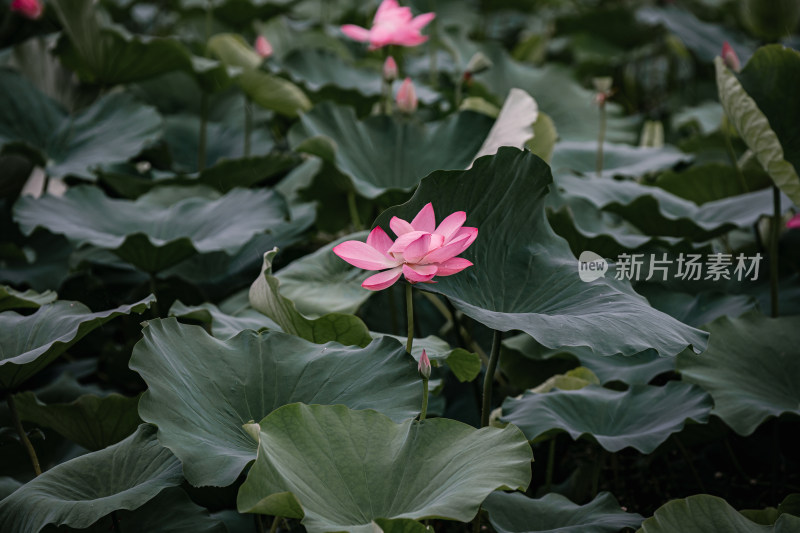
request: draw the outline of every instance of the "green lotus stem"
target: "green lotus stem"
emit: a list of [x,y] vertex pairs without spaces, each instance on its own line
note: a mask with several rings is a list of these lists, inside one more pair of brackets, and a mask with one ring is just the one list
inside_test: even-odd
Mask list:
[[770,283],[771,305],[771,316],[776,319],[779,315],[779,292],[778,285],[779,267],[778,263],[779,259],[779,245],[781,214],[781,206],[780,191],[778,187],[773,184],[773,215],[771,223],[770,250]]
[[604,141],[606,130],[606,112],[605,103],[601,103],[599,106],[599,119],[598,142],[596,160],[596,173],[599,178],[602,174],[603,166],[603,157]]
[[113,532],[114,531],[118,533],[121,533],[122,529],[121,531],[119,520],[116,511],[112,511],[111,514]]
[[243,153],[244,157],[249,157],[251,152],[251,147],[252,119],[252,106],[249,98],[245,95],[244,108],[244,148]]
[[410,283],[406,285],[406,298],[407,320],[407,335],[406,352],[411,353],[413,345],[414,330],[413,309],[413,301],[412,286]]
[[254,519],[258,533],[265,533],[265,530],[262,518],[262,515],[258,514],[254,514]]
[[347,196],[348,205],[351,221],[356,231],[361,231],[363,228],[359,215],[357,207],[356,197],[354,191],[348,191]]
[[[430,81],[431,85],[434,89],[438,89],[438,75],[437,52],[437,48],[436,44],[438,41],[438,18],[434,18],[431,25],[431,33],[429,42],[430,60]],[[430,5],[430,11],[436,13],[436,0],[431,0]]]
[[728,132],[727,124],[723,124],[723,135],[725,142],[726,150],[732,166],[735,168],[740,185],[744,192],[750,192],[741,169],[739,166],[731,140],[729,130]]
[[270,533],[274,533],[277,531],[279,520],[280,522],[280,518],[279,516],[275,516],[271,526],[270,529]]
[[29,456],[36,476],[42,475],[42,472],[38,458],[34,448],[25,431],[21,423],[12,394],[9,390],[6,394],[6,400],[14,427],[18,433],[21,441],[26,449]]
[[151,273],[149,283],[150,291],[155,298],[151,305],[151,309],[154,315],[159,318],[161,317],[158,303],[157,288],[157,281],[155,275]]
[[481,427],[485,427],[489,425],[494,377],[498,364],[500,356],[501,332],[494,330],[491,352],[484,380],[483,389],[481,420]]
[[554,436],[550,441],[549,445],[547,467],[546,465],[545,488],[545,492],[550,492],[551,487],[553,478],[556,443],[556,437]]
[[473,533],[480,533],[481,527],[481,507],[479,507],[478,512],[473,522]]
[[605,454],[603,450],[600,450],[595,466],[593,473],[592,479],[591,496],[593,498],[598,494],[599,486],[599,482],[600,476],[602,472],[604,459],[605,459]]
[[201,97],[200,122],[198,154],[198,170],[201,171],[205,169],[206,163],[207,122],[208,116],[209,99],[208,94],[203,90]]
[[459,78],[455,85],[454,106],[455,109],[458,109],[461,104],[463,96],[462,97],[463,87],[463,76],[459,76]]
[[674,433],[672,437],[676,445],[687,464],[701,492],[703,493],[707,492],[701,478],[694,465],[690,455],[688,451],[680,440]]
[[419,420],[424,421],[426,417],[428,405],[429,387],[429,380],[423,378],[423,395],[422,406]]

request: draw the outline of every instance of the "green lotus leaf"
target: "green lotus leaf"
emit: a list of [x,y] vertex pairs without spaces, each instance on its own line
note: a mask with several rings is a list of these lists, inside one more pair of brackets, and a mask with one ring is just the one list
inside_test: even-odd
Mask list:
[[625,391],[616,391],[592,385],[573,391],[557,390],[546,394],[524,393],[520,398],[507,398],[503,404],[501,421],[516,424],[531,441],[556,432],[565,431],[575,440],[584,435],[589,435],[607,451],[616,452],[630,446],[645,454],[651,453],[672,434],[681,431],[687,419],[702,423],[707,421],[712,405],[711,397],[700,388],[682,382],[670,381],[665,386],[635,385]]
[[745,436],[753,433],[759,425],[769,418],[787,413],[800,414],[800,385],[795,378],[800,370],[800,362],[797,356],[797,347],[800,340],[796,316],[773,319],[754,312],[738,318],[722,317],[707,326],[712,336],[708,351],[701,357],[693,357],[688,354],[681,354],[677,361],[677,368],[685,381],[698,384],[710,393],[715,402],[712,413],[718,416],[737,433]]
[[655,185],[675,195],[700,205],[714,201],[732,197],[761,189],[770,185],[770,181],[767,173],[741,170],[744,181],[739,176],[740,171],[731,166],[718,163],[711,163],[700,165],[695,165],[684,171],[679,172],[667,171],[658,176]]
[[489,155],[494,155],[501,146],[510,146],[520,149],[524,148],[528,142],[534,138],[534,125],[538,118],[538,107],[536,102],[531,96],[521,89],[511,89],[495,122],[477,153],[473,159]]
[[279,409],[260,422],[258,456],[239,492],[237,504],[239,511],[299,518],[310,533],[349,531],[355,533],[373,532],[375,520],[439,518],[467,521],[474,517],[485,497],[495,489],[525,489],[530,481],[531,449],[516,427],[476,429],[460,422],[440,418],[398,423],[375,411],[354,411],[342,406],[291,404]]
[[4,311],[9,309],[38,308],[46,304],[51,303],[57,299],[57,294],[53,291],[49,290],[39,293],[31,289],[24,291],[18,291],[6,285],[0,285],[0,311]]
[[136,303],[95,313],[80,302],[60,301],[44,305],[31,315],[24,316],[12,311],[0,312],[0,374],[0,388],[13,389],[48,365],[70,347],[94,329],[119,316],[134,313],[140,314],[149,307],[155,299],[150,296]]
[[271,191],[236,189],[221,198],[212,200],[200,197],[185,198],[169,206],[156,205],[149,197],[143,197],[135,201],[111,199],[97,188],[89,186],[73,187],[62,197],[46,196],[38,199],[22,197],[14,206],[14,218],[27,236],[38,227],[43,227],[80,244],[89,244],[112,251],[123,260],[147,272],[158,272],[195,254],[220,251],[230,255],[240,250],[252,237],[280,224],[289,217],[288,208],[280,195]]
[[577,261],[564,240],[555,235],[545,219],[544,201],[551,179],[549,168],[542,160],[530,153],[502,147],[497,155],[478,159],[470,171],[458,172],[435,172],[423,180],[411,200],[382,213],[375,222],[386,230],[393,215],[410,221],[424,205],[432,201],[440,220],[447,214],[462,210],[467,213],[467,225],[479,228],[479,238],[461,255],[475,265],[457,275],[441,278],[434,284],[422,284],[421,289],[446,295],[458,309],[479,322],[499,331],[522,330],[547,347],[587,346],[597,355],[631,355],[652,347],[661,355],[674,355],[689,346],[702,350],[706,343],[706,335],[652,308],[626,284],[606,276],[590,283],[582,282],[577,273]]
[[800,112],[800,104],[789,95],[794,94],[800,74],[800,52],[779,45],[771,45],[758,49],[740,74],[736,75],[726,67],[721,58],[715,59],[718,92],[726,114],[747,145],[756,155],[761,165],[769,174],[775,183],[795,204],[800,205],[800,128],[795,118]]
[[282,405],[299,401],[311,403],[342,403],[354,408],[375,408],[398,420],[414,417],[420,406],[421,386],[415,364],[405,353],[400,343],[390,339],[377,340],[363,349],[331,343],[319,345],[279,332],[244,331],[229,340],[214,339],[197,326],[182,325],[174,319],[150,321],[144,331],[144,339],[135,346],[129,366],[141,375],[149,387],[139,402],[139,415],[145,420],[159,426],[159,440],[182,460],[185,477],[194,485],[227,486],[234,482],[249,461],[255,459],[256,443],[241,426],[249,421],[259,420]]
[[705,494],[701,494],[682,499],[672,500],[656,510],[654,516],[644,521],[637,533],[673,533],[679,531],[683,533],[706,533],[710,531],[721,531],[741,533],[791,533],[800,529],[800,517],[784,514],[780,516],[774,525],[760,525],[750,520],[737,511],[721,498]]
[[[619,176],[638,177],[648,173],[656,173],[673,167],[681,163],[691,160],[691,156],[671,146],[666,146],[659,148],[644,148],[621,144],[605,143],[603,149],[603,170],[601,176],[609,178]],[[596,176],[596,164],[597,142],[560,142],[555,145],[553,156],[550,164],[556,177],[573,173]]]
[[281,62],[281,69],[295,82],[304,86],[310,91],[317,93],[326,89],[333,90],[356,92],[361,98],[380,96],[382,89],[381,73],[377,70],[357,66],[346,61],[338,54],[328,49],[303,49],[294,49],[286,55]]
[[276,248],[264,254],[264,261],[261,273],[251,286],[249,296],[251,306],[278,324],[283,331],[315,343],[323,343],[334,341],[347,345],[365,346],[372,340],[367,327],[360,319],[353,315],[341,313],[329,313],[315,319],[308,318],[298,311],[293,301],[281,294],[279,280],[272,272],[272,261],[277,252]]
[[243,69],[236,77],[237,82],[245,94],[255,103],[265,108],[287,116],[294,117],[300,112],[310,110],[311,102],[301,89],[289,81],[259,69],[262,59],[255,51],[240,35],[230,34],[219,34],[212,37],[208,43],[208,50],[220,59],[226,65]]
[[[418,363],[424,349],[434,368],[445,363],[460,382],[465,382],[471,381],[477,377],[481,369],[481,360],[479,355],[461,348],[454,349],[445,341],[435,336],[431,335],[422,338],[415,338],[411,354]],[[370,332],[373,338],[391,337],[402,343],[406,343],[407,337],[374,332]]]
[[753,297],[743,294],[732,294],[716,291],[705,291],[694,294],[690,294],[676,290],[670,290],[658,284],[641,284],[637,287],[654,307],[687,324],[697,327],[704,326],[723,316],[737,317],[757,307],[757,302]]
[[[458,112],[439,122],[422,123],[410,118],[397,118],[381,115],[359,120],[351,108],[322,103],[309,112],[302,115],[299,123],[290,129],[289,138],[294,149],[311,153],[333,164],[350,179],[355,190],[364,197],[375,198],[390,190],[408,191],[414,188],[422,177],[437,169],[462,169],[469,166],[492,127],[493,120],[482,114],[471,112]],[[328,142],[319,144],[320,137]],[[429,149],[435,143],[437,150]]]
[[[722,106],[716,101],[705,101],[695,106],[685,107],[673,114],[671,121],[672,128],[676,130],[683,128],[693,127],[702,135],[709,135],[719,130],[722,124],[724,113]],[[718,54],[720,50],[714,50],[713,55],[710,60]]]
[[531,499],[520,493],[511,493],[495,492],[488,497],[482,507],[487,511],[491,524],[498,533],[615,533],[624,528],[635,528],[641,524],[643,517],[637,514],[623,511],[615,498],[609,492],[602,492],[590,502],[579,506],[560,494],[550,493],[539,499]]
[[32,422],[38,426],[52,429],[66,438],[87,449],[94,451],[102,449],[120,441],[135,431],[141,422],[137,410],[139,397],[128,397],[114,393],[103,396],[85,394],[68,403],[46,403],[40,400],[33,391],[27,391],[16,395],[15,401],[21,420]]
[[94,179],[91,169],[110,160],[123,161],[138,154],[148,144],[156,140],[160,132],[161,120],[154,108],[140,104],[131,95],[124,93],[112,93],[101,98],[71,117],[61,107],[19,75],[4,69],[0,69],[0,89],[6,96],[6,101],[0,110],[0,145],[13,142],[23,143],[41,151],[46,172],[53,177],[73,175],[88,179]]
[[206,329],[210,329],[211,334],[218,339],[230,339],[245,330],[259,331],[265,329],[276,331],[281,331],[280,327],[273,321],[261,313],[249,307],[236,311],[234,315],[226,313],[214,304],[206,303],[195,306],[189,306],[177,300],[169,310],[169,315],[184,319],[199,321],[206,325]]
[[180,462],[165,448],[160,445],[155,436],[155,428],[143,424],[135,433],[123,441],[107,448],[75,458],[50,469],[18,489],[0,503],[0,530],[36,533],[49,524],[64,525],[79,529],[88,527],[101,518],[119,509],[134,510],[145,504],[165,488],[179,486],[182,481]]

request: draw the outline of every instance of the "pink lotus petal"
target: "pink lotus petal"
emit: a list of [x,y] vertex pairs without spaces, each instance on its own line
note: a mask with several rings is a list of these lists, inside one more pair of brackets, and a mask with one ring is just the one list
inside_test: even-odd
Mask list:
[[374,275],[369,277],[363,282],[361,286],[366,289],[375,291],[384,289],[394,284],[399,279],[402,274],[402,267],[397,267]]
[[418,231],[424,231],[430,233],[434,232],[436,226],[435,219],[435,215],[432,203],[428,203],[422,208],[411,222],[411,226]]
[[438,263],[437,276],[448,276],[459,272],[472,265],[473,263],[463,258],[454,257],[442,263]]
[[267,39],[263,35],[259,35],[256,39],[254,46],[255,50],[262,58],[266,58],[270,57],[273,53],[273,48]]
[[418,101],[413,83],[409,77],[406,77],[399,88],[395,98],[398,110],[404,113],[414,113],[417,109],[418,105]]
[[722,49],[721,56],[726,66],[735,72],[739,72],[741,70],[741,66],[739,58],[734,50],[726,40],[723,44]]
[[787,228],[800,228],[800,214],[797,214],[788,221],[786,225]]
[[341,31],[347,36],[356,41],[365,42],[370,40],[370,31],[365,28],[358,26],[350,24],[345,25],[341,26]]
[[418,231],[410,231],[412,232],[405,233],[399,236],[398,238],[394,243],[388,250],[389,253],[403,253],[408,245],[415,241],[424,235],[426,235],[426,232]]
[[436,274],[438,269],[436,265],[412,265],[404,264],[402,267],[402,273],[408,281],[413,283],[426,282],[432,279]]
[[418,263],[420,259],[427,254],[430,246],[431,235],[427,233],[421,236],[408,245],[403,251],[403,258],[405,262],[413,264]]
[[10,11],[14,11],[31,20],[37,20],[43,15],[44,6],[42,2],[38,0],[12,0],[10,6]]
[[466,213],[463,211],[459,211],[453,213],[445,218],[436,229],[434,233],[444,236],[446,241],[462,227],[466,220]]
[[406,221],[395,216],[390,221],[390,229],[399,237],[414,230],[411,224]]
[[440,263],[448,260],[462,253],[470,244],[469,235],[463,235],[445,245],[430,252],[419,262],[423,264]]
[[411,27],[418,31],[420,30],[434,19],[436,15],[433,11],[428,13],[425,13],[413,18],[413,19],[410,23]]
[[443,246],[445,242],[445,240],[443,236],[436,234],[430,234],[431,239],[430,240],[430,244],[428,248],[428,252],[435,250]]
[[379,251],[365,243],[360,241],[351,240],[340,244],[333,248],[333,252],[342,259],[354,266],[367,270],[379,270],[394,267],[398,265],[398,261],[392,260]]
[[396,0],[384,0],[379,6],[376,12],[373,20],[373,24],[385,22],[388,20],[392,20],[396,10],[400,9],[398,4]]
[[472,244],[477,237],[478,233],[478,229],[474,227],[462,227],[453,235],[450,241],[451,242],[463,236],[464,235],[468,235],[468,242],[465,247],[465,248]]
[[393,242],[386,232],[381,227],[377,227],[372,230],[367,238],[366,244],[383,254],[388,256],[388,249],[392,246]]

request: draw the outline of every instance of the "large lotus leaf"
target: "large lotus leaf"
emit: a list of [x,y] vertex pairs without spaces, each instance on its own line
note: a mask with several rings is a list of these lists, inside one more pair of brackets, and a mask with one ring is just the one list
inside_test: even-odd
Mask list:
[[372,340],[365,324],[354,315],[342,313],[329,313],[314,319],[308,318],[298,311],[293,301],[281,294],[279,280],[272,272],[272,261],[277,252],[276,248],[264,254],[263,270],[251,286],[249,296],[251,306],[278,324],[283,331],[315,343],[323,343],[334,341],[347,345],[365,346]]
[[340,90],[355,91],[361,95],[368,97],[380,96],[382,89],[381,74],[378,70],[355,66],[345,60],[339,55],[327,49],[296,49],[285,56],[281,63],[281,70],[285,71],[292,80],[303,85],[312,92],[319,92],[331,86]]
[[534,138],[534,131],[533,127],[539,116],[537,103],[531,96],[521,89],[511,89],[495,122],[474,159],[488,155],[494,155],[501,146],[510,146],[522,149]]
[[579,506],[560,494],[550,493],[539,499],[531,499],[520,493],[511,493],[495,492],[488,497],[482,507],[487,511],[491,524],[498,533],[617,533],[620,529],[638,527],[644,518],[638,514],[625,512],[614,497],[609,492],[602,492],[590,502]]
[[141,421],[137,413],[138,397],[128,397],[114,393],[104,396],[85,394],[68,403],[46,403],[40,400],[33,391],[27,391],[16,395],[15,402],[21,419],[32,422],[38,426],[50,428],[72,441],[89,450],[99,450],[122,440],[135,431]]
[[49,290],[39,293],[31,289],[24,291],[18,291],[6,285],[0,285],[0,311],[4,311],[10,309],[33,308],[38,308],[42,305],[50,303],[56,300],[57,296],[55,292]]
[[113,93],[103,97],[73,116],[69,116],[54,102],[16,73],[0,69],[0,89],[6,96],[6,101],[0,109],[0,144],[11,142],[21,142],[42,151],[46,158],[46,172],[53,177],[72,175],[93,179],[92,168],[109,161],[123,161],[138,154],[149,143],[155,141],[160,133],[161,119],[154,108],[140,104],[131,95],[124,93]]
[[796,379],[800,370],[800,360],[797,356],[797,350],[800,340],[796,317],[769,318],[757,313],[751,313],[739,318],[722,317],[708,326],[711,336],[708,350],[701,358],[682,354],[678,357],[677,367],[686,381],[700,385],[712,395],[715,406],[713,412],[740,435],[749,435],[766,419],[786,413],[800,414],[800,384]]
[[761,189],[770,185],[769,176],[761,170],[755,171],[734,168],[733,166],[719,163],[710,163],[701,165],[695,165],[686,170],[679,172],[668,171],[659,175],[655,182],[657,186],[675,195],[700,205],[710,202],[743,194]]
[[367,235],[366,231],[346,236],[325,246],[314,252],[294,261],[276,273],[275,277],[280,283],[280,293],[295,303],[297,311],[310,318],[316,318],[331,312],[354,313],[373,293],[361,287],[361,283],[368,277],[369,273],[351,266],[337,257],[332,251],[333,247],[346,240],[355,240],[364,241]]
[[120,509],[134,510],[155,497],[163,489],[180,485],[182,481],[180,462],[165,448],[160,445],[155,436],[155,429],[143,424],[135,433],[120,443],[99,451],[78,457],[55,467],[32,480],[0,502],[0,531],[37,533],[48,524],[65,525],[76,528],[86,528],[113,511]]
[[703,326],[723,316],[737,317],[757,307],[757,302],[753,297],[742,294],[732,294],[716,291],[705,291],[693,294],[668,289],[658,284],[640,284],[636,287],[648,300],[654,307],[687,324],[697,327]]
[[547,165],[535,155],[510,148],[501,148],[497,155],[478,159],[470,171],[458,172],[436,172],[424,179],[410,201],[383,212],[375,222],[388,230],[392,215],[409,220],[427,203],[432,201],[440,220],[447,214],[461,210],[467,213],[467,225],[479,228],[479,237],[462,256],[475,263],[469,269],[420,288],[447,296],[457,308],[476,320],[498,331],[522,330],[547,347],[586,346],[599,355],[631,355],[652,347],[662,355],[674,355],[689,346],[702,350],[706,343],[706,335],[653,309],[629,285],[607,277],[588,283],[581,281],[577,271],[577,262],[567,243],[553,232],[545,218],[544,199],[552,179]]
[[36,227],[43,227],[54,233],[61,234],[80,244],[89,244],[112,251],[122,259],[147,272],[158,272],[195,254],[220,251],[230,255],[236,253],[254,236],[282,223],[289,216],[288,209],[282,197],[273,191],[236,189],[221,198],[213,200],[199,197],[186,198],[170,206],[155,206],[146,196],[135,201],[111,199],[94,186],[72,187],[63,197],[21,198],[14,207],[14,216],[25,234],[30,235]]
[[108,86],[146,79],[178,69],[191,73],[209,90],[217,90],[224,87],[228,80],[226,69],[217,63],[204,58],[195,57],[176,39],[170,38],[133,35],[120,26],[112,24],[105,15],[92,0],[65,0],[52,5],[64,29],[57,51],[64,63],[73,70],[84,80]]
[[701,494],[682,499],[672,500],[656,510],[654,516],[644,521],[637,533],[706,533],[713,531],[736,533],[791,533],[800,530],[800,518],[787,514],[782,514],[773,525],[760,525],[750,520],[737,511],[721,498],[705,494]]
[[[361,196],[375,198],[390,190],[408,191],[414,188],[422,177],[437,169],[462,169],[467,167],[476,155],[493,124],[493,120],[485,115],[468,111],[456,113],[437,123],[423,123],[407,117],[371,116],[359,121],[351,108],[322,103],[309,112],[302,115],[299,123],[290,130],[290,140],[295,148],[313,153],[332,163],[352,180],[352,185]],[[327,138],[329,147],[321,151],[318,143],[302,142],[319,137]]]
[[230,339],[242,331],[247,330],[259,331],[265,329],[281,331],[280,327],[273,321],[261,313],[251,308],[244,309],[234,314],[226,313],[214,304],[206,303],[195,306],[188,306],[177,300],[170,309],[169,315],[184,319],[194,320],[205,324],[213,336],[220,339]]
[[507,398],[503,404],[501,421],[515,424],[532,440],[555,432],[566,431],[574,440],[588,434],[609,452],[616,452],[630,446],[645,454],[651,453],[672,434],[680,431],[688,419],[705,424],[712,407],[711,397],[698,387],[671,380],[665,386],[635,385],[625,391],[616,391],[592,385],[578,390],[568,391],[559,390],[545,394],[527,393],[518,398]]
[[256,443],[241,426],[249,421],[259,420],[280,406],[299,401],[310,403],[341,403],[354,408],[375,408],[398,420],[412,418],[419,410],[422,387],[413,361],[406,356],[401,344],[391,339],[376,341],[363,349],[333,344],[319,345],[279,332],[244,331],[229,340],[214,339],[197,326],[182,325],[174,319],[149,322],[144,331],[144,339],[135,346],[130,366],[141,375],[149,387],[139,402],[139,413],[143,419],[159,426],[159,439],[180,458],[184,466],[184,474],[192,484],[226,486],[234,482],[247,463],[255,458]]
[[[601,177],[611,177],[620,176],[639,177],[647,173],[653,173],[674,167],[680,163],[689,161],[692,157],[671,146],[666,146],[659,148],[644,148],[621,144],[605,143],[603,150],[603,169]],[[554,175],[558,177],[565,174],[576,173],[596,176],[596,169],[595,162],[597,150],[597,141],[591,142],[561,142],[556,144],[551,163]]]
[[208,47],[209,51],[218,57],[226,65],[242,69],[236,78],[239,85],[252,101],[261,106],[287,116],[293,117],[302,111],[306,111],[311,108],[311,102],[301,89],[289,81],[259,69],[262,58],[243,39],[240,35],[230,34],[219,34],[214,36],[209,40]]
[[800,79],[800,53],[777,45],[760,48],[738,76],[728,69],[721,58],[715,59],[718,93],[726,114],[747,145],[756,155],[761,165],[770,175],[777,186],[796,204],[800,205],[800,128],[794,119],[800,112],[800,104],[791,96]]
[[497,489],[526,489],[530,479],[531,450],[521,432],[516,427],[476,429],[460,422],[440,418],[398,423],[375,411],[354,411],[342,406],[291,404],[276,411],[260,422],[258,456],[239,492],[237,506],[240,512],[253,512],[302,519],[303,524],[310,533],[344,531],[363,533],[375,531],[375,520],[439,518],[467,521],[472,518],[487,495]]
[[155,299],[151,296],[134,304],[121,306],[111,310],[94,313],[80,302],[60,301],[44,305],[31,315],[24,316],[12,311],[0,312],[0,387],[8,389],[14,388],[41,370],[70,347],[94,329],[119,316],[134,313],[141,313],[150,306]]
[[[295,51],[302,51],[325,50],[333,52],[341,58],[352,59],[353,55],[349,47],[340,39],[321,30],[316,29],[313,24],[309,24],[310,20],[319,16],[318,7],[311,6],[312,14],[307,17],[301,15],[297,17],[275,16],[264,22],[258,22],[254,24],[258,33],[268,39],[273,49],[273,57],[281,63]],[[332,4],[329,8],[335,8]]]
[[689,237],[698,241],[704,241],[727,232],[735,228],[750,228],[760,217],[773,213],[772,192],[766,189],[706,203],[701,206],[672,194],[658,187],[648,186],[631,181],[626,181],[568,176],[560,176],[556,183],[565,195],[585,199],[601,209],[621,215],[643,232],[650,235]]

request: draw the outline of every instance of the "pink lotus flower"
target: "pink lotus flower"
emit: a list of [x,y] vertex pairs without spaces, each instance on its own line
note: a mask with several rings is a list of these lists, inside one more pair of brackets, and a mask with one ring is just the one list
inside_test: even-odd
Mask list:
[[43,4],[38,0],[13,0],[11,3],[10,10],[15,11],[28,18],[34,20],[38,19],[42,16],[44,8]]
[[263,36],[259,35],[256,39],[254,47],[259,56],[266,58],[270,57],[273,53],[273,49],[271,45],[267,39]]
[[786,223],[786,227],[792,229],[796,228],[800,228],[800,213],[794,216]]
[[396,103],[399,111],[410,114],[416,112],[418,105],[418,101],[414,85],[410,78],[406,77],[399,89],[396,96]]
[[420,359],[418,363],[418,371],[421,377],[426,380],[430,378],[431,372],[431,363],[427,355],[425,350],[423,349]]
[[352,265],[367,270],[381,270],[382,272],[369,277],[362,283],[362,287],[375,291],[384,289],[392,285],[402,276],[410,283],[433,283],[434,276],[448,276],[462,271],[474,263],[457,256],[467,249],[477,237],[478,229],[473,227],[463,227],[467,213],[459,211],[447,216],[437,227],[433,206],[428,202],[410,223],[397,217],[391,219],[390,228],[398,237],[394,242],[380,226],[372,230],[365,243],[353,240],[342,243],[332,249],[335,254]]
[[420,30],[435,18],[435,13],[425,13],[413,18],[410,7],[400,7],[396,0],[383,0],[376,13],[370,30],[352,24],[344,25],[340,28],[344,34],[357,41],[370,43],[369,49],[374,50],[387,45],[416,46],[426,41],[428,37],[420,34]]
[[723,44],[721,55],[726,66],[735,72],[739,72],[741,68],[740,61],[736,53],[726,40]]
[[387,81],[394,81],[398,76],[398,67],[396,62],[392,56],[388,56],[384,63],[383,70],[383,78]]

